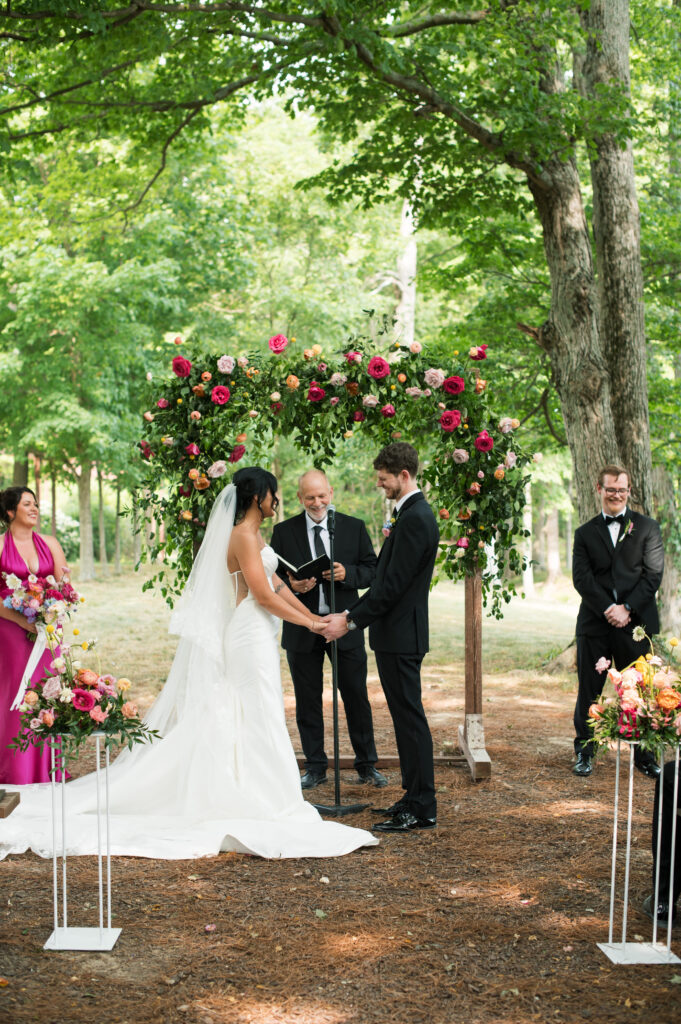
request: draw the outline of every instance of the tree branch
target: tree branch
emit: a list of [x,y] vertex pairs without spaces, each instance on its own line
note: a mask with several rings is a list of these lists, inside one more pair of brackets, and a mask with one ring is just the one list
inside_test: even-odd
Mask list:
[[474,25],[484,20],[489,14],[489,10],[481,10],[476,12],[433,15],[420,21],[415,21],[393,26],[380,34],[387,37],[398,38],[416,34],[431,28],[449,25]]

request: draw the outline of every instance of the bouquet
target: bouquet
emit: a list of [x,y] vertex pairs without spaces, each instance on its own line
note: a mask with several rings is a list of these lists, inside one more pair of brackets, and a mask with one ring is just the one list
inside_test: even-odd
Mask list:
[[66,574],[58,584],[54,576],[40,577],[30,573],[24,585],[15,573],[1,573],[3,580],[3,603],[6,608],[17,611],[24,616],[29,624],[61,625],[79,603],[80,597],[71,585]]
[[79,652],[92,650],[95,646],[95,640],[85,641],[78,647],[62,644],[57,654],[56,641],[62,638],[56,630],[48,634],[50,649],[55,656],[50,665],[50,671],[40,682],[31,684],[24,694],[20,708],[21,730],[9,746],[25,752],[31,744],[41,747],[47,742],[61,740],[62,757],[67,760],[93,732],[105,733],[105,746],[126,745],[131,749],[134,744],[160,737],[157,731],[149,729],[140,719],[137,706],[126,696],[131,684],[127,678],[115,678],[109,674],[101,674],[81,664]]
[[675,746],[681,743],[681,679],[673,663],[679,640],[674,636],[668,641],[658,640],[658,648],[664,651],[665,659],[655,653],[654,645],[641,625],[633,629],[633,637],[637,642],[646,639],[650,642],[650,651],[619,672],[606,658],[601,658],[595,667],[600,673],[607,670],[607,680],[612,686],[614,694],[607,695],[605,691],[589,710],[589,717],[595,743],[599,747],[606,747],[611,741],[621,739],[639,744],[642,749],[650,751],[658,759],[665,746]]

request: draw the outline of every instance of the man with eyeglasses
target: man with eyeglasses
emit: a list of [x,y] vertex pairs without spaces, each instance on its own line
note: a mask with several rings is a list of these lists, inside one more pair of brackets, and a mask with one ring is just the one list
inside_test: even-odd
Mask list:
[[[594,748],[588,723],[588,709],[603,691],[604,675],[595,666],[603,657],[620,670],[650,650],[648,640],[635,641],[632,634],[635,626],[642,626],[649,638],[659,631],[659,620],[655,597],[663,576],[664,556],[660,528],[656,521],[629,508],[630,481],[627,470],[617,465],[607,465],[600,471],[597,488],[602,508],[598,515],[577,529],[574,540],[572,573],[574,586],[582,598],[576,625],[578,692],[574,715],[576,761],[572,771],[579,776],[589,776],[593,769]],[[635,762],[640,771],[653,779],[659,774],[659,767],[652,756],[636,747]]]

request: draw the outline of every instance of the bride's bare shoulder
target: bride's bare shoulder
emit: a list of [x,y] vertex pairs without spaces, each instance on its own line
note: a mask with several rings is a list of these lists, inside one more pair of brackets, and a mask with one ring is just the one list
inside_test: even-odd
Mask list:
[[246,526],[237,525],[233,529],[230,539],[227,555],[227,564],[230,572],[240,571],[245,563],[257,556],[264,545],[261,537]]

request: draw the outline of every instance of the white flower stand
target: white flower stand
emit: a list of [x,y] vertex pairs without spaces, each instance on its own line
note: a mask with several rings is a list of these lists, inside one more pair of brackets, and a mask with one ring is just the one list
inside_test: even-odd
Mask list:
[[[111,928],[111,877],[109,795],[109,748],[105,747],[104,783],[105,795],[103,812],[101,797],[101,743],[104,733],[96,731],[96,774],[99,926],[95,927],[68,927],[66,807],[66,793],[65,770],[61,774],[61,885],[62,925],[59,924],[59,900],[57,840],[57,791],[55,746],[51,750],[53,880],[54,930],[43,947],[47,950],[76,950],[107,951],[112,949],[121,933],[121,928]],[[105,824],[107,909],[105,927],[104,920],[104,897],[103,874],[102,828]]]
[[[610,899],[609,934],[607,943],[597,943],[599,947],[614,964],[664,964],[681,963],[680,959],[671,950],[672,924],[670,916],[667,927],[666,944],[658,943],[658,924],[656,916],[653,922],[652,940],[648,942],[626,941],[629,894],[634,771],[634,750],[637,744],[628,742],[629,750],[626,838],[622,905],[621,942],[614,941],[614,928],[618,841],[618,818],[621,740],[617,746]],[[662,799],[660,794],[658,822],[657,849],[653,906],[657,907],[659,891],[662,817]],[[679,781],[679,748],[676,747],[673,811],[675,816]],[[669,888],[671,894],[673,881],[676,829],[673,827],[671,841],[671,874]],[[659,768],[663,769],[663,760],[661,756]]]

